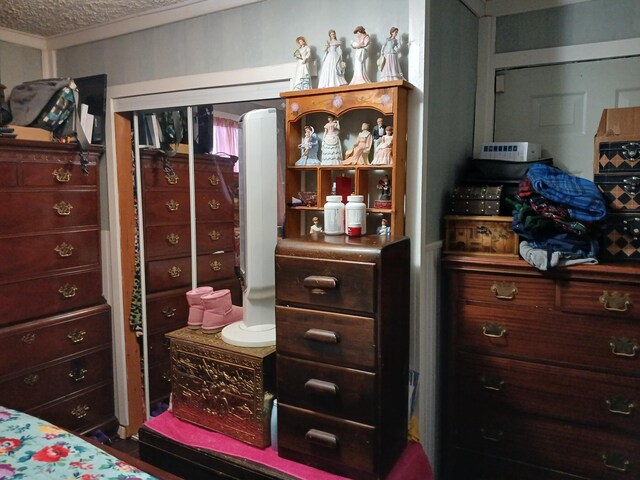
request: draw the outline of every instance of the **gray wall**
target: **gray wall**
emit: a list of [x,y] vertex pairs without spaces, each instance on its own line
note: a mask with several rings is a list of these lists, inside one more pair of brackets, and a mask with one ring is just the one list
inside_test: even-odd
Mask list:
[[11,43],[0,41],[0,82],[7,86],[6,95],[8,96],[12,88],[16,85],[28,80],[32,80],[42,78],[42,54],[39,49],[18,45]]
[[472,155],[474,121],[478,26],[478,19],[459,2],[452,2],[448,0],[433,0],[431,8],[430,29],[430,56],[428,78],[429,93],[427,139],[427,178],[426,197],[421,201],[426,202],[428,211],[425,229],[425,240],[427,244],[442,239],[441,219],[446,207],[446,199],[455,183],[457,173],[466,159]]
[[[293,62],[293,53],[296,47],[295,37],[305,35],[316,59],[321,57],[329,28],[334,29],[345,46],[351,42],[356,25],[365,25],[373,44],[369,51],[378,51],[391,26],[397,26],[405,40],[408,27],[408,0],[394,0],[392,9],[387,0],[357,0],[346,3],[338,0],[327,0],[321,3],[303,2],[296,0],[269,0],[262,2],[211,14],[105,40],[60,50],[57,55],[59,75],[76,77],[107,73],[109,86],[155,79],[256,67]],[[347,80],[353,72],[347,70]]]

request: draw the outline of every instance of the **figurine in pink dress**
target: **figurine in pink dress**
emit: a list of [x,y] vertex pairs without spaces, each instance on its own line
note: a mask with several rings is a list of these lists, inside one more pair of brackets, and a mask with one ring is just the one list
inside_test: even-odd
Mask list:
[[371,163],[373,165],[390,165],[392,162],[393,129],[391,126],[387,126],[385,135],[382,136],[378,144],[375,149],[374,157]]
[[352,149],[347,151],[343,165],[366,165],[370,163],[368,157],[372,146],[373,141],[373,137],[370,131],[369,132],[370,125],[366,122],[362,124],[361,130]]

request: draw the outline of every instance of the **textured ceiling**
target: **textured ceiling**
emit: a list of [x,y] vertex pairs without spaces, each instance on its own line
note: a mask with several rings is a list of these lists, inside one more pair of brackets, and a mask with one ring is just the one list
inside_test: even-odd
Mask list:
[[4,28],[45,37],[68,33],[137,15],[177,5],[192,4],[195,0],[18,0],[0,0],[0,28]]

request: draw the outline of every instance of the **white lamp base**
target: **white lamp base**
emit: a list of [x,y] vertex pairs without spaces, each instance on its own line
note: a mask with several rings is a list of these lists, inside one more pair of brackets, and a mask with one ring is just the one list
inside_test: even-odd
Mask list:
[[243,347],[263,347],[276,345],[276,328],[274,324],[269,323],[249,326],[243,321],[238,321],[224,327],[221,332],[222,340],[231,345]]

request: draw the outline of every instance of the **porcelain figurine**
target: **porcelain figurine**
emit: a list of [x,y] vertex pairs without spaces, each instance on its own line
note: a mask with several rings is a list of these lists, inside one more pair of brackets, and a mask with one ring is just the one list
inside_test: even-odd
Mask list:
[[318,139],[314,129],[312,126],[307,125],[304,128],[305,133],[300,144],[298,146],[301,152],[301,157],[295,162],[295,166],[316,165],[320,164],[318,157]]
[[353,32],[356,36],[350,45],[354,50],[354,76],[349,84],[352,85],[367,83],[371,83],[366,71],[367,61],[367,49],[370,43],[370,38],[363,26],[357,26]]
[[393,26],[390,30],[390,36],[385,41],[381,50],[381,55],[378,62],[378,66],[381,72],[380,81],[402,80],[404,78],[401,69],[398,58],[400,46],[397,38],[398,32],[398,28]]
[[294,57],[297,59],[295,72],[293,77],[290,81],[290,90],[306,90],[311,89],[311,78],[309,68],[309,62],[311,54],[311,50],[304,36],[298,36],[296,40],[298,47],[294,52]]
[[325,52],[322,63],[318,81],[318,88],[324,88],[341,86],[347,84],[344,74],[346,64],[343,60],[341,42],[337,39],[335,30],[331,29],[328,33],[329,38],[325,45]]
[[321,147],[321,165],[341,165],[343,157],[341,144],[339,135],[340,131],[340,125],[338,120],[332,115],[328,115],[327,122],[324,126],[324,134]]
[[365,165],[370,163],[368,157],[372,146],[373,140],[371,132],[369,130],[369,124],[365,122],[362,125],[361,130],[352,149],[348,150],[343,161],[343,165]]
[[390,165],[392,162],[393,129],[393,128],[389,126],[386,129],[386,133],[380,140],[375,150],[374,156],[371,165]]

